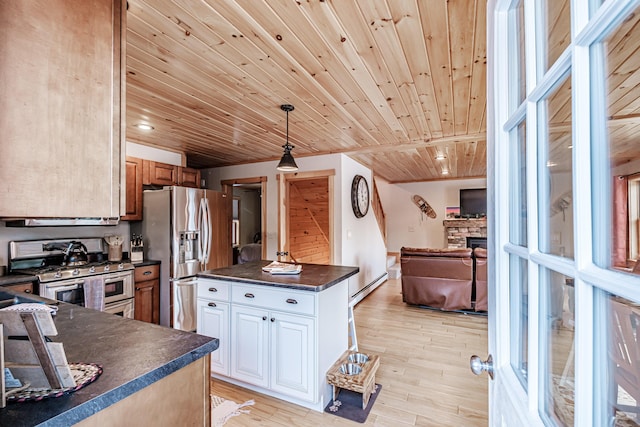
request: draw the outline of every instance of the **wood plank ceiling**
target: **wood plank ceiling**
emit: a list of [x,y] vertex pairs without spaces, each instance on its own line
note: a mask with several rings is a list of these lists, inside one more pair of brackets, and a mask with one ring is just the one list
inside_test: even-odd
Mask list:
[[[295,110],[289,114],[289,137],[295,158],[330,153],[345,153],[391,183],[486,176],[486,0],[128,0],[127,28],[127,140],[185,153],[190,167],[203,168],[280,159],[286,132],[286,115],[280,108],[281,104],[294,104]],[[135,128],[137,123],[147,123],[156,128],[149,133]],[[444,160],[435,160],[437,153],[447,156]]]

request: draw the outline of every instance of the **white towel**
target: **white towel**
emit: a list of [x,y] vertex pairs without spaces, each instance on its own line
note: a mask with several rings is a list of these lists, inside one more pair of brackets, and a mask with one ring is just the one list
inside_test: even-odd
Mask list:
[[101,311],[104,311],[105,306],[104,295],[105,291],[104,286],[104,282],[103,278],[99,277],[93,277],[85,280],[84,283],[84,293],[85,307]]

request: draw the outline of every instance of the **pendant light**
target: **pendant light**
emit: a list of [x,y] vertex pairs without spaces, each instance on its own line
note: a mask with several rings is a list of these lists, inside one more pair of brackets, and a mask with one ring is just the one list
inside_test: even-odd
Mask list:
[[288,130],[289,125],[288,120],[288,113],[294,110],[294,106],[289,104],[281,105],[281,109],[286,112],[287,117],[286,122],[287,122],[286,133],[286,143],[282,146],[284,149],[284,153],[277,167],[277,170],[289,172],[298,170],[298,166],[297,166],[293,157],[290,151],[295,147],[290,144],[289,145]]

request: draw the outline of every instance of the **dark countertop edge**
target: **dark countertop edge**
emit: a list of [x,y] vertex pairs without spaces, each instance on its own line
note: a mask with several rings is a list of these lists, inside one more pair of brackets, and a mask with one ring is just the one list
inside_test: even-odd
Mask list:
[[262,285],[274,287],[315,292],[320,292],[329,288],[358,273],[359,273],[359,267],[351,267],[354,269],[338,278],[321,285],[310,285],[286,283],[280,283],[271,281],[236,277],[217,274],[209,272],[202,272],[197,274],[196,276],[205,278],[223,280],[233,282],[252,284]]
[[90,417],[114,404],[119,402],[139,391],[200,359],[218,348],[220,341],[216,338],[211,338],[211,340],[185,354],[149,372],[107,392],[43,422],[39,426],[55,427],[75,424]]
[[[202,342],[195,343],[193,348],[179,356],[162,364],[139,376],[108,390],[57,415],[36,424],[38,426],[45,426],[64,427],[80,422],[162,379],[218,349],[219,345],[219,339],[197,334],[197,339]],[[7,292],[17,295],[26,295],[29,299],[49,303],[54,301],[37,295],[20,293],[9,289]],[[67,303],[60,303],[68,307]],[[151,328],[158,325],[150,325]],[[100,381],[99,376],[96,381]],[[12,402],[9,406],[14,405]]]
[[0,276],[0,286],[15,284],[29,282],[37,282],[38,278],[34,275],[16,274],[9,274],[4,276]]
[[137,268],[138,267],[161,264],[161,261],[159,260],[145,259],[144,261],[132,263],[133,266]]

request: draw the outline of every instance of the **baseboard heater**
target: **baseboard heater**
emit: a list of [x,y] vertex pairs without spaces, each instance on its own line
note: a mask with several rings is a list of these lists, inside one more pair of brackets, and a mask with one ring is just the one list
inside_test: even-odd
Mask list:
[[385,270],[385,272],[368,284],[359,290],[353,295],[351,297],[352,300],[356,299],[359,295],[361,295],[368,290],[382,283],[387,280],[388,273]]

